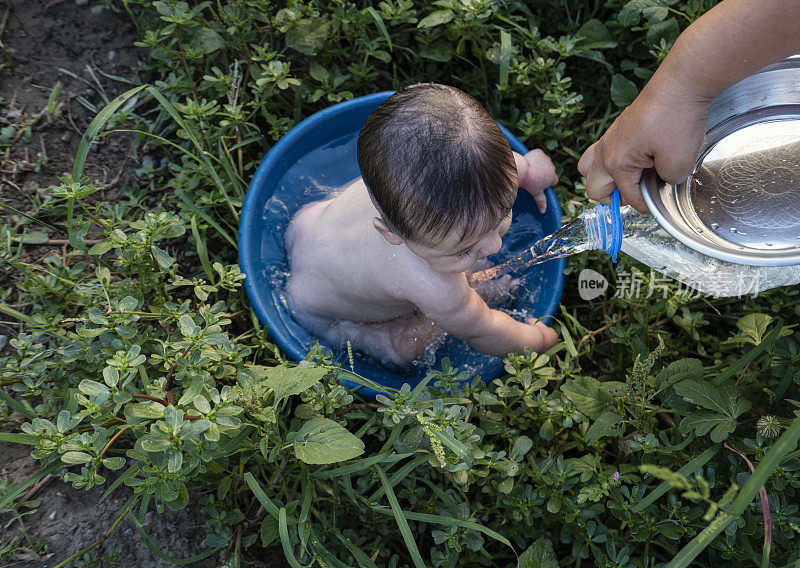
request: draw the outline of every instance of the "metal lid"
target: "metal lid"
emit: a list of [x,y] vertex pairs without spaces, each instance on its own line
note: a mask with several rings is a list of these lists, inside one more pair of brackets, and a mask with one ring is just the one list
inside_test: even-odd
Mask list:
[[[786,95],[777,106],[761,106],[729,117],[710,126],[694,172],[685,183],[677,185],[667,184],[651,169],[642,178],[642,192],[650,211],[670,234],[688,246],[712,257],[738,263],[769,266],[800,264],[800,69],[794,67],[787,76],[797,105],[785,104]],[[723,94],[730,98],[736,85]],[[753,76],[746,80],[752,89]]]

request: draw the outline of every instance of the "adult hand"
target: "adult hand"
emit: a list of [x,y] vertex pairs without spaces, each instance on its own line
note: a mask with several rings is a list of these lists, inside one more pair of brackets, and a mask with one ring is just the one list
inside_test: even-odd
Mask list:
[[679,183],[691,174],[705,135],[707,114],[711,99],[686,92],[685,85],[665,84],[662,76],[662,81],[650,82],[630,106],[624,110],[602,137],[584,152],[577,169],[586,177],[586,192],[591,199],[606,203],[615,186],[619,188],[622,200],[641,212],[649,212],[641,194],[640,181],[643,170],[654,167],[661,178],[668,182]]

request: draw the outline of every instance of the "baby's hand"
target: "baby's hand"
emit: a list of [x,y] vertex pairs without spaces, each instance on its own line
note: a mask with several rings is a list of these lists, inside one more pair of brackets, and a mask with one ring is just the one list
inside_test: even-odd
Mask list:
[[534,350],[540,353],[546,351],[554,346],[558,341],[558,335],[556,331],[539,320],[535,318],[528,318],[525,323],[538,331],[541,337],[541,348]]
[[547,207],[544,191],[557,183],[558,179],[554,165],[548,156],[540,149],[536,149],[529,152],[524,156],[514,153],[519,177],[519,186],[529,192],[533,197],[541,213],[545,214]]

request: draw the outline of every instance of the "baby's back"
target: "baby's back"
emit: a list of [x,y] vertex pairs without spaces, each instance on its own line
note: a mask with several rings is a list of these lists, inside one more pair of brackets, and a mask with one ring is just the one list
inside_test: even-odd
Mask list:
[[359,177],[333,198],[307,205],[295,214],[286,232],[286,243],[290,266],[290,273],[287,291],[292,309],[308,314],[330,318],[372,322],[388,320],[405,314],[414,309],[414,305],[403,299],[400,283],[403,275],[395,259],[397,251],[374,229],[372,221],[379,214],[372,203],[363,183]]

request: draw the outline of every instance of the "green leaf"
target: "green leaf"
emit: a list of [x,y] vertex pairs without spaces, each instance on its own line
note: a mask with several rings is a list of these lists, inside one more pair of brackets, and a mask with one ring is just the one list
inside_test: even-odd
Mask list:
[[85,237],[89,229],[90,223],[77,220],[74,220],[68,227],[68,239],[70,246],[77,250],[86,251],[85,241]]
[[707,409],[727,416],[734,419],[751,408],[750,402],[746,399],[742,398],[738,390],[732,387],[724,386],[715,386],[708,382],[690,379],[679,382],[675,386],[675,392],[686,400]]
[[93,457],[89,454],[84,452],[76,451],[69,451],[60,456],[63,463],[70,464],[79,464],[88,463]]
[[91,148],[93,142],[98,135],[105,124],[116,112],[120,107],[136,94],[148,85],[140,85],[126,92],[112,100],[107,106],[103,108],[93,120],[85,132],[81,140],[76,156],[73,169],[73,179],[77,180],[81,179],[87,155]]
[[738,320],[736,325],[751,341],[755,346],[761,343],[768,327],[773,318],[770,315],[762,313],[750,313]]
[[558,560],[556,558],[552,543],[550,540],[544,537],[540,537],[527,549],[518,557],[517,568],[559,568]]
[[[284,555],[284,556],[292,568],[311,568],[311,565],[305,566],[299,563],[296,558],[293,550],[288,530],[288,519],[286,509],[282,506],[279,511],[278,518],[279,535]],[[292,531],[296,533],[298,531]]]
[[14,138],[16,134],[16,128],[13,126],[6,126],[0,129],[0,145],[9,145]]
[[651,24],[664,20],[669,14],[667,6],[674,0],[630,0],[619,12],[618,19],[621,25],[627,27],[637,26],[643,17]]
[[612,79],[610,94],[612,101],[619,107],[623,108],[629,106],[636,98],[638,94],[638,89],[633,82],[621,75],[615,74]]
[[330,32],[330,23],[326,18],[318,17],[310,17],[299,21],[286,32],[286,42],[287,46],[306,55],[315,55],[324,44],[327,39]]
[[500,45],[499,78],[499,83],[501,88],[506,88],[508,81],[509,69],[511,57],[511,49],[512,43],[511,36],[508,32],[503,30],[500,35],[501,39]]
[[197,374],[192,380],[189,387],[180,398],[178,402],[178,406],[183,406],[192,403],[201,394],[205,381],[204,376]]
[[9,484],[5,486],[2,493],[0,493],[0,511],[6,511],[8,506],[17,498],[23,494],[29,487],[33,485],[41,479],[48,475],[55,474],[63,465],[59,462],[54,462],[45,468],[16,484]]
[[38,416],[36,412],[31,409],[29,403],[26,401],[21,402],[16,400],[7,393],[4,388],[0,388],[0,400],[13,410],[31,421]]
[[150,437],[141,439],[141,446],[144,451],[149,452],[159,452],[164,451],[170,448],[171,442],[169,438],[155,438]]
[[736,420],[723,414],[705,410],[700,410],[691,413],[682,419],[680,425],[679,430],[684,433],[692,432],[693,428],[698,436],[702,436],[711,431],[710,437],[713,442],[717,443],[727,438],[736,428],[737,424]]
[[712,384],[717,385],[723,384],[729,379],[738,373],[753,361],[765,351],[770,348],[772,344],[781,333],[783,326],[783,319],[777,318],[776,324],[763,340],[735,362],[728,367],[712,380]]
[[327,418],[314,418],[304,424],[294,439],[294,448],[296,456],[305,463],[312,464],[329,464],[344,461],[361,455],[364,451],[364,442],[359,439],[339,424]]
[[105,385],[90,379],[83,379],[78,386],[79,390],[85,394],[89,396],[97,395],[102,394],[110,394],[109,388]]
[[218,32],[210,28],[204,27],[203,28],[192,30],[192,45],[194,49],[206,55],[207,55],[225,47],[225,42]]
[[421,20],[417,25],[418,28],[429,28],[441,25],[449,22],[454,18],[454,13],[450,10],[439,10],[433,12]]
[[198,335],[201,331],[200,327],[195,324],[191,316],[187,314],[183,314],[180,318],[178,322],[179,329],[181,333],[184,337],[190,337]]
[[[449,528],[455,526],[468,529],[485,534],[503,544],[513,550],[512,544],[506,537],[487,527],[478,523],[442,515],[436,515],[406,511],[402,511],[403,516],[408,520],[423,522],[430,524],[441,525]],[[389,516],[394,516],[393,511],[389,508],[378,506],[373,506],[372,511]]]
[[120,311],[134,311],[138,308],[139,304],[138,300],[131,296],[125,296],[120,301],[118,307]]
[[176,261],[167,253],[162,249],[154,245],[151,245],[151,251],[159,266],[164,269],[168,269]]
[[420,57],[438,62],[447,62],[452,59],[454,52],[452,46],[443,42],[437,42],[420,48],[419,53]]
[[586,434],[586,443],[592,445],[602,437],[610,435],[617,435],[620,433],[614,431],[615,426],[625,421],[624,418],[616,413],[606,411],[601,414],[593,423],[588,430]]
[[126,405],[126,413],[133,417],[148,419],[154,419],[163,418],[164,414],[164,406],[155,402],[146,402],[144,403],[134,403]]
[[521,461],[528,452],[533,446],[533,441],[528,437],[523,435],[516,439],[512,447],[510,454],[511,459],[518,462]]
[[611,399],[607,394],[602,391],[601,385],[600,381],[591,377],[582,377],[566,382],[561,388],[561,392],[574,404],[577,409],[591,419],[596,420],[608,406]]
[[103,465],[109,469],[113,471],[119,470],[125,465],[126,461],[124,457],[116,456],[118,457],[104,458],[102,461]]
[[394,491],[389,482],[384,471],[380,466],[376,466],[376,470],[386,493],[387,498],[400,531],[416,568],[426,568],[415,541],[403,511],[396,496]]
[[208,401],[205,397],[201,395],[197,395],[193,400],[193,404],[196,409],[203,414],[207,414],[212,410]]
[[431,432],[449,449],[459,458],[459,460],[469,465],[473,464],[474,457],[473,453],[467,448],[467,446],[445,431],[434,427]]
[[309,367],[299,366],[295,367],[277,366],[266,369],[267,377],[261,383],[274,391],[276,403],[284,398],[301,394],[318,382],[327,374],[328,370],[320,367]]
[[664,21],[651,24],[647,32],[646,39],[649,44],[659,45],[662,38],[668,45],[675,41],[680,33],[680,28],[676,18],[671,18]]
[[260,534],[262,546],[266,547],[274,541],[278,536],[278,520],[271,516],[266,516],[263,520],[260,529]]
[[176,511],[185,508],[188,504],[189,497],[187,488],[183,484],[179,488],[177,498],[170,500],[164,502],[170,510]]
[[37,446],[41,440],[41,437],[33,434],[13,433],[0,432],[0,442],[23,444]]
[[327,69],[321,65],[315,60],[310,60],[309,73],[311,77],[323,84],[328,82],[329,78],[329,73]]
[[393,45],[389,34],[386,28],[383,20],[380,14],[371,6],[365,9],[372,17],[376,24],[380,32],[386,41],[389,49],[391,52],[393,49]]
[[618,45],[611,34],[603,23],[597,19],[590,19],[582,25],[576,34],[579,40],[578,47],[583,50],[610,49]]
[[16,237],[14,237],[14,241],[26,244],[42,244],[48,241],[49,237],[48,233],[41,231],[32,231]]
[[112,239],[105,239],[100,242],[92,246],[88,251],[88,255],[94,255],[98,256],[102,255],[106,253],[112,248],[116,245]]
[[673,362],[656,375],[655,384],[656,394],[683,380],[690,379],[701,380],[703,376],[703,366],[701,360],[690,358],[685,358]]

